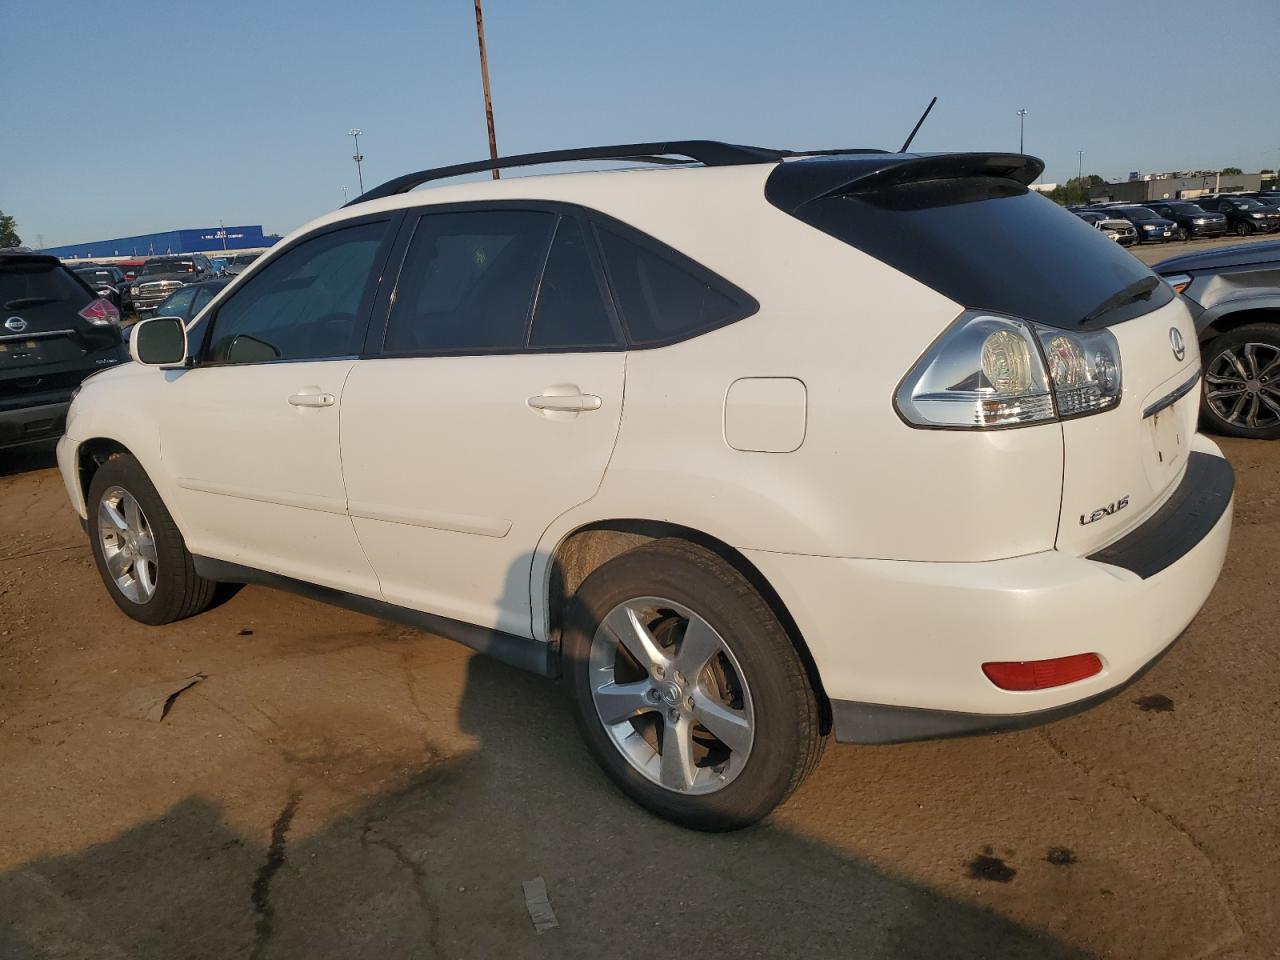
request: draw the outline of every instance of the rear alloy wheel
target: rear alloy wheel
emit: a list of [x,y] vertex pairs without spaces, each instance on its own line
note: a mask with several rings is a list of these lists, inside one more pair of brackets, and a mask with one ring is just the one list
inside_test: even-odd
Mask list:
[[564,670],[583,735],[595,758],[626,795],[662,817],[702,831],[742,828],[764,817],[799,785],[816,763],[824,743],[817,700],[795,646],[767,603],[745,578],[710,550],[679,540],[658,540],[621,554],[591,573],[578,591],[564,631]]
[[1204,354],[1206,358],[1202,411],[1210,424],[1220,432],[1232,436],[1261,439],[1280,439],[1280,324],[1261,323],[1242,326],[1207,344]]

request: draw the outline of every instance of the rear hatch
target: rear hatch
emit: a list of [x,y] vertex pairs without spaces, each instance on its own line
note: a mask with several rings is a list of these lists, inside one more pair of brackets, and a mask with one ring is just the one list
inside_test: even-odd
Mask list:
[[1081,555],[1110,543],[1155,511],[1167,498],[1185,470],[1189,445],[1195,431],[1199,361],[1193,324],[1183,303],[1139,260],[1071,213],[1027,189],[1043,169],[1039,160],[1018,155],[954,154],[933,156],[879,155],[803,160],[780,164],[765,188],[771,203],[925,284],[966,308],[1025,320],[1057,332],[1106,330],[1115,338],[1120,357],[1121,395],[1115,407],[1061,420],[1064,470],[1057,547]]
[[25,393],[70,390],[89,370],[118,362],[121,338],[118,326],[93,324],[79,313],[97,298],[96,292],[53,257],[35,256],[0,256],[0,403]]

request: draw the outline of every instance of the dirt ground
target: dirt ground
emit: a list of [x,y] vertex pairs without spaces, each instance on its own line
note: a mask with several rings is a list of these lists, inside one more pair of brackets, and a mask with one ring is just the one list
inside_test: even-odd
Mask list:
[[1149,243],[1132,245],[1128,250],[1148,265],[1153,265],[1163,260],[1182,255],[1237,245],[1280,240],[1280,232],[1243,238],[1239,238],[1231,235],[1221,238],[1197,240],[1185,242]]
[[[694,835],[648,816],[616,793],[584,752],[557,688],[428,635],[259,588],[247,588],[207,614],[168,628],[148,628],[124,618],[106,597],[49,455],[6,455],[0,463],[0,958],[336,958],[649,957],[675,942],[685,956],[917,958],[961,957],[1274,958],[1280,938],[1280,667],[1276,545],[1280,540],[1280,444],[1224,442],[1239,478],[1234,536],[1224,575],[1202,613],[1169,655],[1130,691],[1085,715],[1036,730],[988,738],[888,747],[831,746],[814,776],[767,824],[731,836]],[[527,912],[521,881],[544,878],[559,927],[537,934]],[[200,674],[205,678],[176,697],[161,720],[165,694]]]

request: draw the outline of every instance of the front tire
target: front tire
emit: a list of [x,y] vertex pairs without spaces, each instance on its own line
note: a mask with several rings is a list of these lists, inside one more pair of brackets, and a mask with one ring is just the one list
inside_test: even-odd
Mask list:
[[716,831],[739,829],[762,819],[791,794],[815,766],[824,743],[818,701],[795,646],[767,603],[744,577],[712,552],[682,540],[654,540],[608,561],[589,576],[576,594],[563,635],[564,669],[584,739],[597,761],[623,793],[659,816],[694,829]]
[[1253,233],[1253,229],[1252,225],[1244,221],[1238,221],[1235,227],[1235,232],[1238,237],[1247,237]]
[[1254,439],[1280,439],[1280,323],[1265,322],[1243,325],[1220,336],[1203,346],[1205,376],[1201,405],[1203,419],[1216,432],[1230,436]]
[[96,471],[90,484],[87,499],[91,546],[95,563],[110,596],[123,613],[140,622],[152,625],[166,624],[201,612],[212,603],[217,584],[196,574],[190,553],[168,510],[138,461],[125,453],[111,458]]
[[1193,235],[1188,227],[1181,225],[1178,228],[1178,240],[1184,242],[1188,242],[1193,239]]

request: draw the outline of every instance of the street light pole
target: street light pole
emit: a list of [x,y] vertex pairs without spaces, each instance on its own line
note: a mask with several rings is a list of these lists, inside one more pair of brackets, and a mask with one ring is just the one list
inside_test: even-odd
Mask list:
[[1082,165],[1083,151],[1078,149],[1078,175],[1077,179],[1082,179]]
[[1025,118],[1028,112],[1025,108],[1020,108],[1017,112],[1020,119],[1020,141],[1019,152],[1024,153],[1024,128]]
[[360,194],[364,193],[361,164],[364,158],[360,153],[358,143],[358,137],[364,132],[358,128],[353,128],[349,131],[349,135],[353,138],[355,145],[355,152],[352,159],[356,162]]
[[[478,41],[483,90],[491,160],[497,161],[496,138],[484,35],[481,0],[474,0],[477,37]],[[500,179],[500,171],[495,168],[491,171],[492,179]]]

